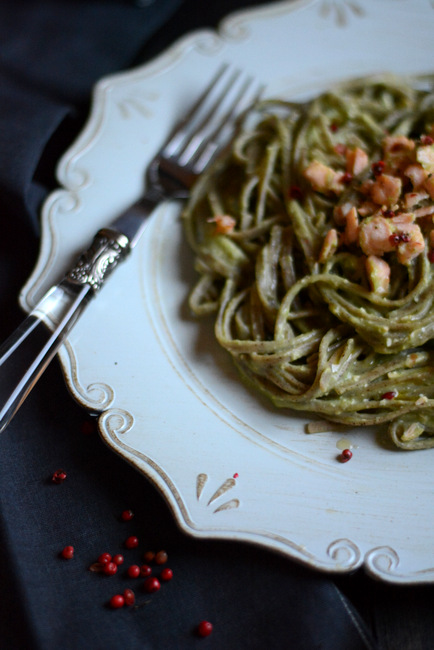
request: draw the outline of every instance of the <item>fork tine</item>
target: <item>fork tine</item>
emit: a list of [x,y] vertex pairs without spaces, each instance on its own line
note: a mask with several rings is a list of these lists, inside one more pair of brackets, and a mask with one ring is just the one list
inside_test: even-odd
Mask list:
[[162,151],[162,154],[170,157],[177,154],[185,141],[189,136],[188,134],[197,129],[197,122],[200,121],[200,117],[204,107],[208,102],[210,97],[228,68],[228,64],[222,64],[217,71],[217,72],[208,85],[191,108],[175,126],[174,130],[170,134]]
[[237,83],[240,77],[240,71],[235,70],[226,82],[224,86],[216,97],[209,97],[212,102],[209,107],[204,105],[205,114],[202,117],[201,121],[197,126],[190,129],[190,133],[185,135],[184,141],[180,146],[177,153],[181,164],[185,164],[191,157],[199,146],[203,141],[205,136],[205,131],[213,124],[213,120],[221,120],[224,115],[219,115],[221,108],[227,100],[230,95],[231,91]]
[[178,163],[182,166],[188,165],[192,170],[199,173],[212,158],[216,151],[221,148],[225,138],[232,133],[235,119],[263,92],[257,87],[253,89],[253,81],[250,77],[243,81],[241,71],[237,70],[230,71],[228,65],[224,64],[189,113],[169,139],[163,151],[164,156],[176,158]]
[[196,152],[192,152],[190,161],[193,171],[200,174],[210,162],[217,151],[221,149],[233,133],[237,119],[253,104],[258,101],[264,90],[264,86],[255,84],[255,81],[249,77],[244,82],[225,115],[220,117],[220,122],[211,133],[204,137],[197,148]]

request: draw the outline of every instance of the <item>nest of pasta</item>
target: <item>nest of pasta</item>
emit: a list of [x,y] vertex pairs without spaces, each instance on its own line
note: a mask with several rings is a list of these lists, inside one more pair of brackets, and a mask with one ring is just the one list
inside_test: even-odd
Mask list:
[[408,80],[385,77],[356,80],[333,89],[304,104],[269,100],[252,107],[230,147],[213,168],[197,182],[183,216],[188,240],[195,253],[195,267],[200,277],[190,296],[191,309],[198,315],[214,312],[216,339],[232,356],[243,377],[277,406],[318,414],[328,421],[354,426],[386,424],[395,444],[408,450],[434,446],[434,392],[432,339],[434,331],[434,95],[431,77]]

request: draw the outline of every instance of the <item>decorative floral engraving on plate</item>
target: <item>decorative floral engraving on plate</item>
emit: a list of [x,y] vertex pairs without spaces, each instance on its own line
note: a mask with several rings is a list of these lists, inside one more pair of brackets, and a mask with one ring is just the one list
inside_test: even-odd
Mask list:
[[217,52],[221,49],[221,40],[217,37],[215,33],[209,32],[204,33],[198,33],[198,37],[195,41],[195,46],[196,50],[205,54],[213,54]]
[[340,2],[337,0],[323,0],[320,6],[319,11],[320,15],[324,18],[332,17],[337,25],[343,27],[347,25],[350,14],[359,17],[365,16],[365,12],[359,3],[352,0],[344,0]]
[[149,91],[150,92],[143,93],[140,97],[136,95],[129,95],[118,101],[117,106],[121,114],[122,118],[127,119],[131,118],[134,113],[139,113],[148,118],[153,117],[153,110],[149,107],[149,103],[157,101],[159,97],[157,93]]
[[201,473],[197,476],[196,483],[196,494],[198,501],[200,498],[203,490],[207,481],[208,477],[205,473]]
[[336,539],[327,547],[327,555],[332,558],[336,565],[350,569],[355,569],[361,564],[362,558],[362,554],[358,546],[350,540],[346,539]]
[[248,38],[250,34],[250,27],[241,16],[240,20],[235,19],[223,25],[222,33],[223,33],[225,37],[235,42],[244,40]]
[[[207,506],[209,506],[223,495],[236,486],[236,482],[234,478],[228,478],[216,489],[207,502]],[[196,491],[197,499],[200,500],[206,484],[208,480],[208,476],[204,473],[200,473],[196,479]],[[239,507],[240,503],[239,499],[234,498],[224,502],[213,511],[215,513]]]
[[[74,160],[65,166],[64,171],[64,177],[65,185],[73,192],[85,189],[91,182],[91,175],[88,170],[81,168]],[[64,204],[68,207],[61,206],[61,210],[65,211],[71,211],[71,209],[76,209],[75,203],[80,199],[74,194],[64,197]],[[72,208],[68,206],[67,199],[73,202]]]
[[[328,435],[295,437],[298,421],[290,417],[284,430],[270,409],[263,429],[254,421],[265,437],[273,426],[276,444],[273,448],[256,441],[238,423],[251,420],[255,408],[240,388],[239,400],[218,383],[227,412],[205,409],[203,401],[192,398],[190,375],[183,372],[184,383],[173,370],[172,359],[161,354],[151,318],[153,286],[158,286],[157,300],[169,317],[170,335],[178,337],[188,358],[199,359],[177,305],[185,300],[185,278],[179,278],[179,255],[163,259],[162,272],[145,286],[138,277],[146,259],[153,259],[149,227],[137,254],[122,267],[74,329],[60,354],[68,385],[77,401],[91,412],[109,409],[100,420],[101,434],[111,447],[155,483],[167,500],[182,528],[194,536],[247,541],[273,549],[316,570],[344,573],[363,565],[375,578],[392,584],[434,583],[432,454],[413,456],[381,449],[367,436],[360,441],[357,462],[337,466]],[[292,0],[275,2],[224,20],[224,33],[202,32],[188,36],[145,67],[97,83],[92,114],[81,136],[60,161],[57,172],[61,193],[54,192],[44,204],[41,254],[36,269],[21,293],[20,302],[28,312],[36,297],[58,280],[64,268],[114,214],[135,199],[142,186],[144,165],[172,125],[173,108],[187,100],[186,78],[199,91],[212,68],[225,59],[266,81],[272,93],[307,93],[350,76],[377,73],[379,66],[392,72],[432,73],[434,0]],[[249,466],[237,484],[225,480],[229,451],[234,467]],[[197,474],[197,458],[207,459],[207,473]],[[105,300],[109,316],[100,327]],[[147,99],[144,92],[159,92],[157,100]],[[294,435],[294,443],[287,454],[287,436]],[[230,508],[231,515],[212,516]],[[110,164],[114,158],[124,175]],[[167,395],[176,408],[167,409]],[[400,483],[400,500],[393,485]],[[406,36],[405,48],[400,47],[403,32]],[[204,383],[207,392],[216,384]],[[167,230],[176,238],[175,227]],[[236,413],[234,421],[225,413]]]
[[[377,579],[381,579],[398,584],[408,584],[409,580],[408,573],[399,571],[400,563],[400,558],[397,552],[393,548],[385,546],[374,548],[367,553],[365,559],[365,566],[367,571]],[[411,577],[414,582],[420,584],[432,584],[434,577],[434,566],[412,573]]]
[[132,414],[122,409],[113,408],[106,411],[99,417],[101,427],[104,427],[112,435],[125,434],[129,432],[134,425],[134,418]]
[[[114,390],[108,385],[103,383],[95,382],[85,387],[80,387],[82,396],[92,405],[99,410],[107,407],[113,402],[114,396]],[[76,388],[80,386],[77,381]]]
[[[51,224],[53,217],[57,218],[65,216],[72,217],[79,212],[82,206],[82,201],[80,195],[75,191],[76,187],[74,185],[74,189],[70,189],[70,191],[62,190],[55,191],[49,198],[46,205],[47,214]],[[57,233],[51,227],[50,234],[54,238]],[[84,179],[85,177],[84,172],[78,176],[85,183]],[[73,178],[70,178],[71,186],[73,182]]]
[[114,400],[115,396],[115,390],[109,385],[102,382],[92,382],[85,386],[80,382],[77,358],[73,348],[67,340],[64,344],[64,352],[61,351],[63,363],[68,363],[70,372],[66,375],[66,379],[71,388],[81,400],[83,400],[89,410],[102,411],[110,407]]

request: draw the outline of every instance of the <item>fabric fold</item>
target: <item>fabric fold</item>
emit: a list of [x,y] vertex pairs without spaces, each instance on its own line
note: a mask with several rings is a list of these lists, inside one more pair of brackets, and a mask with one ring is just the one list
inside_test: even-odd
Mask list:
[[42,201],[55,184],[54,164],[47,164],[41,176],[40,159],[49,146],[46,162],[60,155],[80,129],[86,118],[90,103],[92,86],[100,77],[119,71],[130,63],[143,43],[155,33],[171,16],[181,4],[183,0],[160,0],[156,2],[135,2],[109,1],[82,2],[78,0],[40,1],[20,0],[16,2],[5,2],[0,5],[0,36],[2,44],[0,54],[0,150],[3,154],[0,158],[0,190],[3,202],[14,217],[38,232],[38,216]]
[[51,138],[65,118],[74,112],[74,107],[60,103],[54,99],[13,82],[0,74],[1,101],[0,106],[0,124],[7,124],[8,128],[0,129],[0,150],[11,152],[7,161],[3,159],[0,177],[0,191],[3,195],[3,199],[13,208],[15,214],[28,219],[34,230],[38,230],[38,213],[41,200],[45,197],[46,190],[33,180],[43,152]]

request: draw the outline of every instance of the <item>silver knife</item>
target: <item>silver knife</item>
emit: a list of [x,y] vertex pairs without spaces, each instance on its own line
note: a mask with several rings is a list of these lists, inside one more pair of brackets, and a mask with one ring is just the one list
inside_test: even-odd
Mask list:
[[146,218],[162,199],[161,195],[155,195],[155,202],[150,201],[148,192],[146,199],[137,202],[107,228],[98,231],[89,249],[81,255],[75,266],[69,271],[58,285],[52,287],[43,297],[25,319],[0,348],[0,432],[5,428],[34,385],[53,358],[93,296],[100,290],[108,277],[121,261],[126,258],[139,240],[146,222]]
[[98,231],[92,244],[59,284],[48,291],[19,327],[0,348],[0,432],[5,428],[29,392],[52,359],[93,296],[100,290],[109,275],[136,245],[143,231],[147,218],[159,203],[167,199],[186,199],[194,182],[225,147],[239,124],[239,118],[261,95],[263,87],[250,78],[224,64],[187,114],[176,126],[166,142],[151,162],[146,172],[147,188],[142,198],[131,206],[108,227]]

